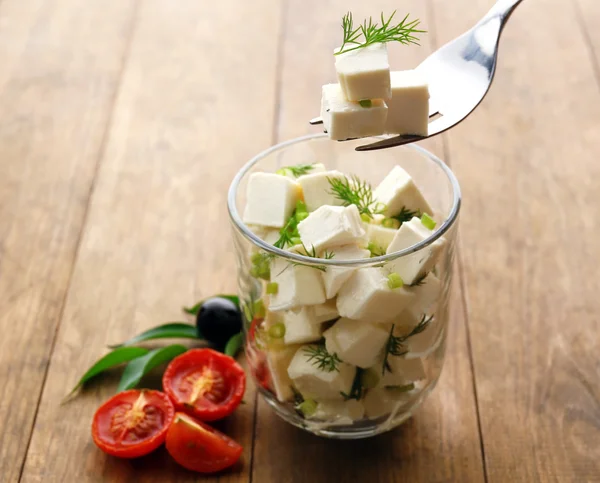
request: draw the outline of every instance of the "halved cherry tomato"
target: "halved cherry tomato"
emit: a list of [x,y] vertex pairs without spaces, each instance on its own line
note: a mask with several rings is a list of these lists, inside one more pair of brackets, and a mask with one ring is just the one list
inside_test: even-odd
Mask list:
[[242,447],[232,439],[215,429],[203,423],[192,418],[186,414],[177,412],[175,418],[168,430],[166,440],[166,448],[170,455],[182,466],[190,470],[205,473],[213,473],[225,469],[238,461],[242,452]]
[[115,395],[98,408],[94,416],[92,426],[92,434],[95,444],[106,453],[123,458],[135,458],[148,454],[157,448],[165,441],[167,430],[174,418],[175,411],[172,403],[165,393],[152,390],[128,390]]
[[163,376],[163,388],[173,402],[177,410],[183,411],[203,421],[214,421],[227,416],[233,412],[241,402],[245,389],[246,382],[244,370],[233,358],[211,349],[192,349],[173,359],[167,368]]

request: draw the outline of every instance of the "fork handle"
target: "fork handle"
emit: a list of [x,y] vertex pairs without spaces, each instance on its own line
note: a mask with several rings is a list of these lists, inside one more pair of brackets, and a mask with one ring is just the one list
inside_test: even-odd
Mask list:
[[483,18],[479,23],[483,23],[487,22],[493,18],[499,18],[502,25],[507,21],[509,17],[515,9],[523,0],[498,0],[495,4],[490,10]]

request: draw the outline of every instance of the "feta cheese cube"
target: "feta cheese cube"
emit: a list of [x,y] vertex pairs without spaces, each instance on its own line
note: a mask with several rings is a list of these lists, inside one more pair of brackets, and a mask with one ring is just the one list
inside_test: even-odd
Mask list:
[[393,412],[398,408],[410,400],[411,394],[381,387],[379,387],[368,391],[363,402],[365,410],[365,415],[370,419],[375,419]]
[[377,361],[389,337],[389,333],[379,326],[363,321],[341,318],[329,329],[324,332],[324,336],[326,341],[326,348],[329,353],[336,353],[341,360],[350,364],[363,368],[367,368],[373,366]]
[[390,217],[398,214],[404,208],[410,211],[417,211],[431,215],[433,213],[431,208],[414,182],[412,178],[404,169],[399,166],[395,166],[392,170],[382,181],[373,192],[375,199],[386,205],[385,215]]
[[332,299],[322,304],[317,305],[313,305],[314,317],[315,322],[319,324],[339,318],[339,314],[337,310],[336,303],[335,299]]
[[[388,269],[399,274],[405,284],[411,285],[418,279],[424,275],[432,269],[437,261],[445,245],[445,238],[440,238],[428,246],[423,248],[419,251],[394,260],[387,265]],[[414,217],[408,222],[404,222],[401,226],[388,248],[386,253],[389,254],[414,245],[429,237],[434,232],[424,226],[419,218]]]
[[345,98],[350,101],[358,101],[368,99],[385,99],[390,98],[392,94],[391,90],[390,69],[387,51],[386,43],[378,43],[369,46],[335,56],[335,66],[339,82]]
[[[327,299],[335,297],[341,287],[352,275],[356,268],[352,267],[345,268],[339,267],[328,267],[322,274]],[[365,259],[370,257],[370,250],[362,249],[354,245],[348,245],[341,247],[333,248],[328,250],[334,254],[334,260],[346,260]]]
[[271,281],[278,284],[278,293],[270,295],[270,302],[269,309],[272,311],[278,311],[291,309],[303,305],[314,305],[324,303],[326,300],[321,273],[320,271],[306,266],[294,265],[276,256],[271,262]]
[[389,356],[387,361],[391,370],[391,372],[387,369],[380,380],[379,385],[384,387],[389,386],[404,386],[408,384],[413,383],[426,377],[424,366],[421,359],[419,358],[408,359],[402,356]]
[[339,289],[337,300],[337,307],[341,316],[356,319],[363,319],[372,322],[384,322],[396,318],[411,303],[415,295],[404,288],[389,289],[387,277],[379,268],[364,268],[356,270],[350,279]]
[[391,83],[391,97],[385,100],[388,107],[388,114],[386,124],[386,133],[395,134],[407,134],[427,136],[428,132],[429,112],[429,92],[427,82],[423,75],[414,70],[396,71],[390,73]]
[[297,346],[290,346],[277,350],[272,350],[266,351],[267,366],[268,366],[272,388],[275,393],[278,400],[282,402],[293,399],[292,382],[287,371],[291,361],[299,347]]
[[319,207],[324,205],[341,206],[344,202],[332,194],[329,179],[344,179],[345,175],[338,171],[333,170],[312,174],[308,174],[303,176],[298,179],[298,183],[302,189],[305,204],[309,212],[315,211]]
[[321,337],[321,326],[315,322],[314,312],[310,306],[304,307],[297,310],[290,310],[285,313],[283,317],[283,322],[285,329],[284,342],[287,344],[298,344],[318,341]]
[[247,186],[246,203],[242,220],[246,223],[278,228],[283,227],[293,212],[299,196],[299,186],[293,181],[286,177],[271,173],[264,173],[258,172],[250,175]]
[[343,140],[383,134],[387,117],[387,106],[383,100],[375,99],[370,102],[370,106],[364,107],[358,103],[349,101],[345,99],[339,84],[330,84],[322,86],[321,115],[325,129],[332,140]]
[[417,318],[420,319],[423,314],[430,314],[434,311],[441,293],[441,285],[440,281],[433,273],[429,273],[421,282],[419,285],[409,288],[416,296],[415,301],[406,310]]
[[320,369],[314,360],[309,361],[310,353],[306,351],[309,346],[302,346],[296,352],[288,368],[288,374],[295,386],[302,394],[305,398],[322,399],[342,399],[341,392],[348,393],[350,392],[356,369],[352,366],[343,362],[338,363],[338,370],[328,371],[324,369]]
[[346,207],[340,206],[328,206],[326,205],[319,208],[298,224],[298,230],[303,244],[310,249],[311,247],[318,251],[327,248],[347,244],[357,243],[365,234],[357,207],[352,205]]
[[367,238],[368,242],[374,244],[384,252],[386,251],[389,245],[396,234],[397,230],[392,228],[387,228],[383,226],[376,224],[367,224]]
[[362,402],[353,399],[346,401],[334,401],[324,400],[318,402],[317,409],[315,413],[308,418],[311,419],[315,419],[329,421],[335,421],[341,419],[348,419],[349,423],[363,418],[365,410]]

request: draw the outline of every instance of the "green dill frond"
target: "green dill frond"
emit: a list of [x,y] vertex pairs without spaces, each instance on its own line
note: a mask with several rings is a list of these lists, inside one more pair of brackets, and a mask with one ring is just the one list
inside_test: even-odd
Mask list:
[[408,352],[403,344],[407,339],[424,331],[432,320],[433,316],[428,317],[424,314],[420,321],[408,334],[400,336],[394,336],[393,333],[395,325],[392,325],[388,339],[388,340],[384,349],[385,350],[383,363],[382,374],[385,374],[386,371],[391,372],[391,367],[388,360],[389,356],[403,356]]
[[281,175],[285,175],[288,173],[292,175],[293,177],[297,178],[301,176],[310,173],[315,167],[315,163],[309,164],[300,164],[288,166],[283,167],[277,170],[276,173]]
[[320,369],[326,372],[331,372],[335,371],[339,372],[339,363],[342,362],[335,353],[331,355],[326,349],[324,344],[320,344],[318,345],[310,345],[304,349],[304,353],[309,356],[307,360]]
[[420,217],[422,213],[418,210],[413,211],[409,210],[405,207],[403,207],[400,212],[396,215],[389,218],[392,218],[398,220],[401,224],[409,221],[414,217]]
[[382,12],[381,17],[381,25],[374,21],[371,17],[355,28],[353,22],[351,11],[342,17],[343,38],[341,48],[333,55],[338,55],[349,52],[378,43],[398,42],[404,45],[414,44],[419,45],[418,39],[415,34],[424,33],[427,31],[417,29],[421,20],[409,20],[409,13],[396,25],[391,24],[396,12],[395,10],[386,21]]
[[376,213],[383,211],[384,207],[382,204],[377,202],[373,194],[371,185],[367,182],[362,180],[356,176],[351,176],[351,178],[327,178],[331,189],[329,192],[336,198],[343,202],[344,206],[356,205],[360,214],[365,214],[371,217]]

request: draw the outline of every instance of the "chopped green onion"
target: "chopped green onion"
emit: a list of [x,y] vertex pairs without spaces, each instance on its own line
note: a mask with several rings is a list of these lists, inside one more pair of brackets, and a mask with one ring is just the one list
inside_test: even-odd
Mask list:
[[263,302],[262,299],[259,299],[254,302],[254,307],[253,305],[254,310],[254,314],[255,316],[260,318],[264,318],[266,314],[266,310]]
[[368,108],[372,107],[372,101],[368,99],[364,100],[360,100],[359,102],[360,106],[364,108]]
[[299,245],[302,243],[301,239],[298,237],[292,237],[290,241],[292,246]]
[[436,225],[436,223],[427,213],[423,213],[421,217],[421,221],[422,225],[423,225],[430,230],[434,229]]
[[295,216],[297,221],[300,222],[307,218],[309,215],[309,213],[307,212],[296,212],[296,214]]
[[308,417],[312,415],[316,412],[318,403],[312,399],[307,399],[297,406],[297,409],[301,412],[302,412],[305,417]]
[[265,254],[257,253],[251,256],[251,260],[253,264],[250,270],[250,274],[255,278],[259,278],[268,281],[270,280],[270,267],[269,258],[264,255]]
[[269,336],[276,339],[280,339],[284,337],[286,330],[285,325],[282,323],[277,323],[275,324],[269,328],[268,332]]
[[367,249],[371,252],[371,256],[374,257],[385,255],[385,250],[380,246],[372,242],[368,242]]
[[254,253],[251,258],[251,262],[256,265],[262,262],[264,258],[263,254],[259,253]]
[[393,290],[393,289],[400,288],[404,285],[404,283],[402,279],[399,275],[399,274],[394,272],[388,275],[388,287]]
[[271,282],[266,285],[266,293],[271,295],[279,293],[278,292],[278,283],[276,282]]
[[277,175],[285,176],[287,174],[287,170],[285,168],[281,168],[275,171]]
[[372,220],[372,218],[368,215],[365,213],[364,213],[360,215],[363,222],[370,223]]
[[397,220],[393,218],[384,218],[381,223],[383,227],[395,229],[398,229],[400,226],[400,222]]
[[415,388],[415,384],[414,383],[410,383],[406,385],[390,386],[385,386],[385,389],[397,391],[395,392],[408,392],[414,389]]
[[360,376],[360,381],[362,385],[365,389],[370,389],[376,387],[380,380],[379,371],[372,369],[374,368],[370,368],[363,371]]
[[296,203],[296,212],[308,212],[306,204],[303,201],[299,200]]

